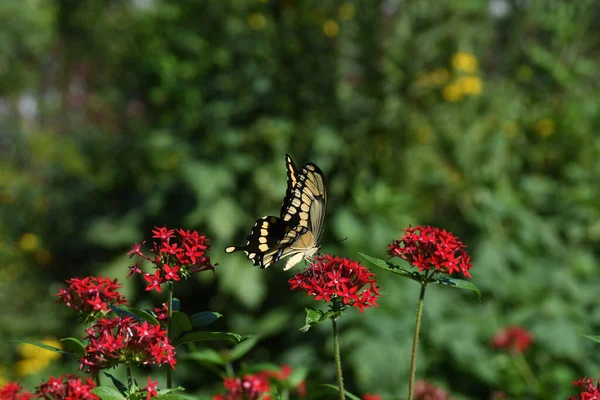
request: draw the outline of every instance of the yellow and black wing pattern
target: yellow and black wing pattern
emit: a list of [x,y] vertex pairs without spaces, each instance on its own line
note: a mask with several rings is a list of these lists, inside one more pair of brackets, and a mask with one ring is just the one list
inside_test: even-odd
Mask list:
[[322,233],[327,201],[325,177],[319,167],[311,163],[307,163],[299,171],[290,156],[286,154],[287,180],[287,191],[281,207],[280,217],[268,216],[258,219],[252,229],[251,233],[247,238],[247,243],[243,246],[231,246],[225,249],[228,254],[237,251],[243,251],[253,264],[265,268],[285,257],[290,257],[286,263],[284,270],[288,270],[303,259],[310,259],[320,248],[320,238]]

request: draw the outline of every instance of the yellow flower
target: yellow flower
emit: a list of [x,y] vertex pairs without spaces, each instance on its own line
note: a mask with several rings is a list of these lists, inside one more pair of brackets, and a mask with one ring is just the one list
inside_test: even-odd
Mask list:
[[324,22],[323,27],[323,31],[324,33],[327,37],[332,38],[336,37],[339,33],[339,26],[337,22],[329,19]]
[[[52,360],[60,358],[60,354],[52,351],[47,350],[32,344],[24,343],[20,343],[17,348],[19,354],[24,358],[31,358]],[[46,338],[42,340],[41,339],[40,343],[60,349],[62,349],[62,343],[55,339],[50,338]]]
[[546,136],[553,135],[555,126],[554,121],[548,118],[544,118],[539,120],[536,124],[536,130],[539,135],[544,137]]
[[475,95],[479,95],[482,90],[482,83],[479,77],[473,76],[465,76],[460,78],[456,81],[456,85],[460,86],[461,90],[464,94]]
[[20,376],[33,375],[38,373],[44,370],[49,364],[48,360],[28,359],[24,359],[17,362],[14,367],[16,374]]
[[355,14],[355,7],[353,4],[349,3],[343,3],[339,8],[339,13],[341,18],[345,20],[349,20],[353,18]]
[[451,62],[454,69],[462,71],[469,73],[473,73],[477,72],[478,68],[478,61],[472,54],[464,52],[458,52],[453,55]]
[[452,84],[446,85],[443,90],[443,95],[444,99],[450,102],[455,102],[459,100],[463,97],[463,93],[460,86],[454,83]]
[[258,12],[253,12],[248,18],[248,23],[251,29],[256,30],[261,30],[265,27],[266,23],[266,19],[265,17],[262,13]]
[[37,236],[31,233],[26,233],[21,236],[21,237],[18,242],[19,246],[22,250],[29,251],[35,250],[39,245],[39,240]]
[[512,121],[508,121],[503,124],[502,128],[503,130],[509,138],[513,138],[517,135],[518,131],[518,126],[516,122]]
[[442,85],[446,83],[449,79],[450,75],[447,69],[445,68],[436,68],[435,70],[431,72],[431,79],[434,84],[438,85]]

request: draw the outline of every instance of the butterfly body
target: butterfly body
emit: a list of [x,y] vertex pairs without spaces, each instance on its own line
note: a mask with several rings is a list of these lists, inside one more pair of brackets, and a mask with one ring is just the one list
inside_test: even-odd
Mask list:
[[283,258],[290,257],[285,265],[284,270],[288,270],[303,259],[311,259],[319,250],[327,199],[325,177],[319,168],[315,164],[307,163],[298,171],[290,156],[286,154],[287,178],[287,191],[281,208],[280,217],[268,216],[257,219],[245,246],[231,246],[225,249],[228,254],[237,251],[243,251],[253,264],[265,268]]

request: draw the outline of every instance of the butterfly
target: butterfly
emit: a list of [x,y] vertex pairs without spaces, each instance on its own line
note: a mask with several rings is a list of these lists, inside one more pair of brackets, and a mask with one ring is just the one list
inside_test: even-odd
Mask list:
[[245,246],[230,246],[225,249],[226,254],[238,251],[243,251],[253,264],[265,268],[286,257],[290,257],[283,268],[287,271],[303,259],[310,259],[320,248],[320,238],[323,231],[323,225],[326,208],[327,198],[325,177],[319,167],[312,163],[307,163],[299,171],[290,156],[286,154],[287,182],[287,191],[281,207],[280,217],[266,216],[258,219],[254,225]]

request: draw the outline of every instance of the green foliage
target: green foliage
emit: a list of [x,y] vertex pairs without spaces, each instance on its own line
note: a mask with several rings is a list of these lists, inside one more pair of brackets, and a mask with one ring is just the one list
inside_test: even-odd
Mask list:
[[[187,342],[223,339],[239,343],[248,334],[269,334],[245,355],[250,360],[309,366],[309,381],[331,381],[329,332],[316,326],[304,335],[289,327],[301,326],[309,299],[287,290],[287,276],[276,266],[264,271],[253,268],[242,255],[226,256],[221,249],[244,238],[257,217],[278,212],[285,190],[285,152],[297,161],[318,163],[328,179],[329,199],[322,250],[357,258],[358,251],[383,257],[387,245],[408,225],[431,224],[453,231],[467,246],[473,260],[472,276],[482,294],[480,304],[463,291],[430,290],[426,297],[417,375],[447,386],[457,398],[483,398],[500,389],[517,399],[525,394],[518,377],[509,380],[511,367],[490,344],[491,337],[505,325],[521,325],[534,332],[535,344],[525,356],[540,381],[539,399],[572,395],[571,380],[598,372],[598,352],[578,334],[600,330],[597,292],[600,232],[600,158],[598,6],[595,2],[329,1],[202,1],[188,0],[122,1],[26,0],[0,3],[0,252],[0,301],[9,307],[0,317],[0,335],[6,342],[22,338],[80,336],[68,314],[51,299],[65,278],[110,273],[123,281],[128,269],[123,255],[133,243],[147,239],[153,225],[198,229],[211,238],[217,278],[206,277],[177,291],[189,315],[209,309],[228,316],[215,322],[238,334],[217,338],[210,332],[189,332]],[[419,288],[382,272],[380,308],[346,314],[340,323],[341,347],[348,389],[354,393],[375,392],[387,397],[405,393],[411,330]],[[198,371],[198,364],[180,367],[185,387],[200,390],[216,382],[215,375]],[[15,365],[23,357],[7,343],[0,343],[0,378],[16,377]],[[126,284],[127,297],[156,308],[158,300],[145,294],[143,284],[129,279]],[[37,100],[38,113],[31,117],[18,111],[24,94]],[[508,4],[507,14],[493,14],[492,4]],[[48,376],[49,370],[27,375],[32,380]]]

